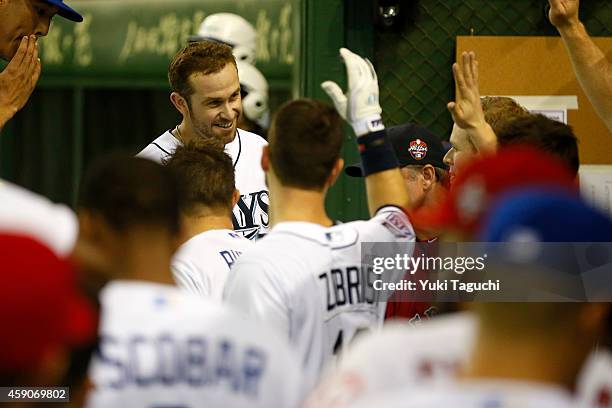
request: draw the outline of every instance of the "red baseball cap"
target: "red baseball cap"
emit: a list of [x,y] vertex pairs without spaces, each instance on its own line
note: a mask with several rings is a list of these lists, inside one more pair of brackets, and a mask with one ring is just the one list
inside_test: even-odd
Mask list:
[[494,203],[502,196],[517,189],[540,186],[567,191],[578,194],[578,185],[575,177],[567,167],[557,158],[546,152],[527,146],[520,145],[501,149],[495,154],[482,157],[469,164],[458,174],[452,185],[448,194],[439,206],[432,209],[423,209],[413,212],[411,217],[416,228],[448,232],[452,231],[470,234],[475,232]]
[[70,263],[57,257],[49,248],[29,237],[0,233],[0,324],[2,328],[0,339],[0,371],[5,373],[20,372],[37,367],[48,352],[61,348],[88,344],[94,341],[97,333],[97,317],[94,307],[79,291],[74,270]]

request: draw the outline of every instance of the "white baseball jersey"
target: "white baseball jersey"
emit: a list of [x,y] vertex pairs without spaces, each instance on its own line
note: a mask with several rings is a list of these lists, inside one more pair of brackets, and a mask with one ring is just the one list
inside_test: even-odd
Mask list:
[[411,254],[415,237],[413,229],[406,215],[397,207],[383,207],[370,221],[356,221],[327,228],[316,224],[304,222],[286,222],[277,224],[265,238],[242,256],[230,272],[224,295],[225,301],[247,314],[272,325],[296,346],[302,359],[305,371],[304,389],[309,391],[318,379],[323,366],[359,332],[380,326],[384,317],[385,302],[379,299],[379,294],[372,287],[372,282],[375,278],[369,270],[361,271],[361,242],[390,242],[399,243],[402,249]]
[[404,389],[394,392],[372,396],[347,406],[354,408],[376,407],[395,408],[439,408],[443,407],[464,408],[563,408],[577,407],[569,391],[559,386],[528,382],[493,380],[479,380],[413,389]]
[[78,222],[76,216],[70,208],[64,205],[53,203],[44,197],[36,194],[14,184],[0,180],[0,230],[7,232],[29,236],[35,238],[46,245],[60,257],[66,257],[72,252],[78,236]]
[[[235,172],[236,187],[240,192],[241,196],[233,211],[233,218],[234,230],[249,239],[254,239],[267,232],[269,221],[268,211],[269,205],[269,195],[265,180],[265,174],[261,166],[261,159],[263,148],[268,143],[261,137],[253,133],[238,129],[235,139],[225,146],[225,152],[232,158]],[[139,157],[146,158],[160,163],[171,155],[180,143],[168,130],[152,142],[136,155]]]
[[343,356],[338,365],[329,367],[319,385],[308,399],[307,407],[333,407],[344,406],[370,395],[381,395],[400,389],[410,390],[424,386],[444,384],[452,381],[458,367],[469,358],[475,338],[476,320],[471,313],[455,313],[436,317],[415,326],[401,320],[387,324],[381,331],[364,336],[357,340]]
[[220,301],[230,269],[240,255],[246,250],[252,247],[253,242],[231,230],[222,229],[207,231],[192,237],[179,248],[172,259],[171,268],[177,285],[197,295]]
[[612,407],[612,353],[606,349],[600,349],[593,352],[589,357],[583,366],[577,385],[577,395],[582,407],[595,407],[599,408],[608,407]]
[[88,396],[87,407],[128,407],[132,408],[171,407],[191,408],[196,407],[295,407],[299,402],[300,366],[288,344],[261,325],[247,320],[224,305],[199,298],[174,286],[134,281],[115,281],[107,285],[101,293],[100,347],[91,362],[90,377],[94,387]]

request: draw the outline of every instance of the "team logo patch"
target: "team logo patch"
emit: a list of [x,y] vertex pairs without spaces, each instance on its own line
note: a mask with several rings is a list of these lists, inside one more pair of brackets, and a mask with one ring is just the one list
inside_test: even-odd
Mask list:
[[407,218],[396,213],[390,212],[385,218],[383,224],[395,237],[402,238],[406,238],[412,235],[412,229],[409,223],[407,223]]
[[428,147],[426,143],[420,139],[417,139],[410,142],[408,150],[412,157],[416,160],[422,160],[426,155],[428,151]]

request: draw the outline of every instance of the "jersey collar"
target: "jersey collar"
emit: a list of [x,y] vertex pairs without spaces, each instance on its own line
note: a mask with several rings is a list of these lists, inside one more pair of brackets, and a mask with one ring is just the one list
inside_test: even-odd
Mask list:
[[329,246],[328,228],[321,225],[309,222],[295,221],[288,221],[286,222],[282,222],[274,226],[269,234],[282,234],[289,235],[312,241],[324,246]]
[[[172,135],[171,130],[168,130],[151,144],[155,145],[167,155],[171,155],[172,153],[181,142]],[[241,129],[236,129],[236,135],[232,141],[225,146],[225,151],[232,159],[234,168],[235,168],[242,153],[242,142]]]
[[232,141],[225,146],[225,152],[232,158],[234,169],[237,164],[242,152],[242,138],[240,129],[236,129],[236,135]]

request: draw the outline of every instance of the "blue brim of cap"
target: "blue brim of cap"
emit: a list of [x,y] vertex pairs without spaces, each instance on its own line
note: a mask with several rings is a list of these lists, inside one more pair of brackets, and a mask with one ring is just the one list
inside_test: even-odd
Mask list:
[[83,22],[83,17],[78,13],[63,2],[63,0],[44,0],[48,3],[58,7],[59,8],[58,15],[74,22]]

